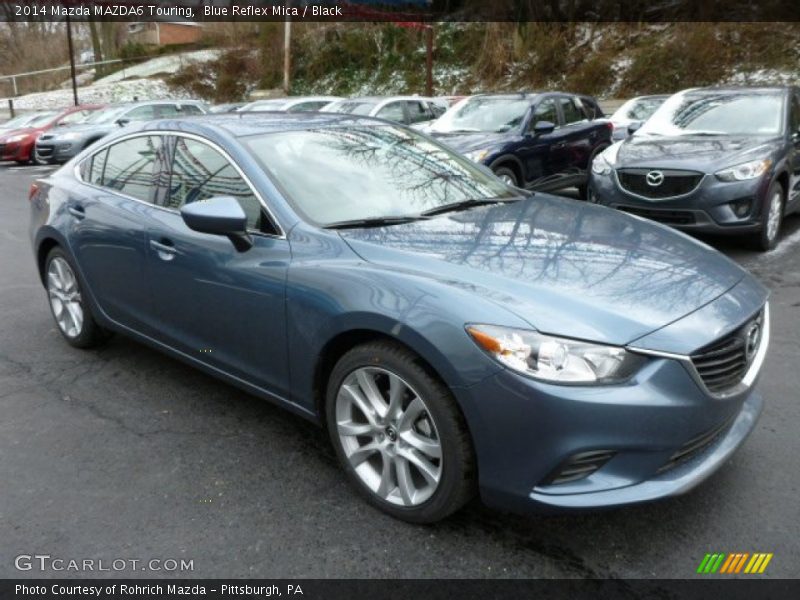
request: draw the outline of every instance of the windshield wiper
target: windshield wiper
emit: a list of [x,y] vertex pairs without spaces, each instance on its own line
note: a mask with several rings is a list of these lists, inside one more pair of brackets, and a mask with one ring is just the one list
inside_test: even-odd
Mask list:
[[420,213],[421,216],[428,217],[455,211],[466,210],[473,207],[484,205],[513,202],[521,199],[521,197],[514,197],[512,198],[491,198],[469,199],[444,205],[430,209]]
[[378,227],[390,225],[395,225],[407,223],[423,219],[425,216],[417,215],[407,215],[403,216],[394,216],[376,217],[341,221],[328,224],[323,227],[326,229],[339,229],[362,228]]

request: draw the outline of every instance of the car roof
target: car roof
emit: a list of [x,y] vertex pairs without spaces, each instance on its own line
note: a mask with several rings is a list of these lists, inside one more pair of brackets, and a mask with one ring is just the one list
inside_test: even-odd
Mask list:
[[774,94],[777,92],[789,92],[794,86],[711,86],[707,87],[691,88],[680,93],[702,94],[706,93],[723,94],[739,94],[744,92],[749,93],[758,94],[762,93],[767,94]]
[[214,113],[185,117],[152,120],[143,124],[142,130],[173,130],[194,131],[198,133],[209,133],[209,130],[227,134],[237,138],[266,133],[289,131],[299,131],[311,128],[321,128],[343,126],[365,126],[396,125],[398,124],[374,118],[337,113],[304,112],[296,113],[274,112],[235,112],[233,113]]

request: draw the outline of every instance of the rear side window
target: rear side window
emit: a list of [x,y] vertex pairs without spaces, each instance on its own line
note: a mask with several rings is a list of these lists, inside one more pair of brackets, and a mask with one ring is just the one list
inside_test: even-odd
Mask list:
[[174,154],[172,172],[168,195],[164,202],[165,207],[178,209],[185,204],[204,200],[218,196],[231,196],[237,200],[248,217],[248,229],[273,233],[273,229],[263,218],[261,204],[247,183],[229,161],[219,152],[207,144],[186,138],[177,138]]
[[318,111],[325,106],[331,102],[327,101],[309,101],[307,102],[299,103],[289,108],[287,112],[307,112]]
[[409,116],[409,123],[411,124],[431,120],[433,117],[432,113],[428,110],[427,105],[419,101],[407,101],[407,108]]
[[376,116],[388,120],[401,123],[405,123],[405,117],[403,109],[403,102],[394,102],[385,106],[379,110]]
[[564,118],[564,124],[567,125],[585,120],[587,118],[582,109],[577,103],[577,100],[569,97],[565,97],[558,99],[561,106]]
[[151,203],[155,191],[154,168],[161,139],[157,136],[140,136],[123,141],[109,147],[107,151],[104,167],[102,173],[101,185],[131,197]]
[[182,114],[192,115],[199,114],[203,114],[203,112],[198,106],[191,104],[183,104],[179,105],[179,109]]
[[86,181],[90,183],[98,186],[102,185],[102,179],[107,153],[107,148],[96,154],[84,163],[89,163],[88,175],[84,176]]

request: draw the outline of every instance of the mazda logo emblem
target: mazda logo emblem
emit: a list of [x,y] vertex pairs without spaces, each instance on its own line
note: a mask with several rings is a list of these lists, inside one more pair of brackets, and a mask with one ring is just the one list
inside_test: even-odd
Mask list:
[[761,327],[759,323],[752,323],[748,329],[745,336],[745,352],[747,360],[750,361],[758,349],[761,335]]
[[658,186],[662,184],[664,180],[664,174],[660,171],[655,170],[647,173],[646,176],[646,181],[649,185],[654,187]]

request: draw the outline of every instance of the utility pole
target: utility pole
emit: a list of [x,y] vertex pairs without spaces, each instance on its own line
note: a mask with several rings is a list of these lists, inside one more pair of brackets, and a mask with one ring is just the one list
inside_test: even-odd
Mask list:
[[426,77],[426,94],[429,98],[433,96],[433,75],[432,71],[433,67],[433,51],[434,33],[433,26],[429,24],[426,29]]
[[[290,85],[291,51],[291,22],[290,17],[287,16],[284,29],[284,62],[283,85],[283,89],[286,95],[289,95]],[[289,0],[287,0],[286,7],[288,8],[290,4]]]
[[74,105],[78,107],[78,99],[75,64],[73,44],[71,24],[68,14],[66,17],[66,22],[68,46],[70,65],[71,76],[73,95]]

